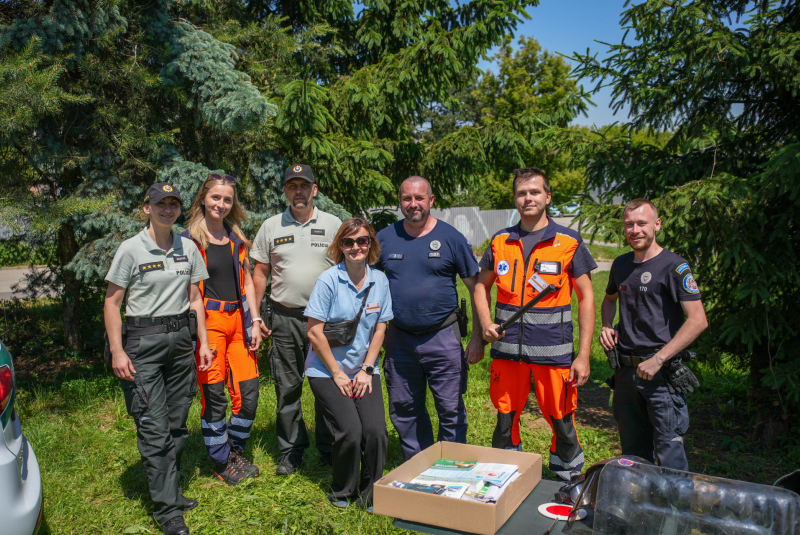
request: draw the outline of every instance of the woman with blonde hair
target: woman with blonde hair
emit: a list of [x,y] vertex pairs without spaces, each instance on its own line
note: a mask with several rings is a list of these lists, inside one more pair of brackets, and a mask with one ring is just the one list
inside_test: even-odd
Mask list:
[[332,481],[329,499],[334,507],[345,508],[353,502],[371,512],[373,484],[382,477],[387,451],[388,439],[380,377],[377,361],[386,331],[386,322],[392,319],[392,304],[388,281],[384,273],[368,267],[379,259],[380,249],[373,228],[363,217],[353,217],[342,224],[326,254],[338,264],[323,272],[317,280],[304,313],[308,318],[308,335],[312,346],[304,366],[311,388],[320,405],[324,419],[334,438],[332,446]]
[[[253,329],[253,324],[262,320],[258,317],[252,317],[250,306],[254,305],[254,288],[249,268],[248,253],[251,243],[242,232],[240,225],[245,213],[238,200],[236,189],[237,178],[212,172],[200,188],[191,208],[190,217],[185,234],[195,242],[205,262],[210,277],[199,286],[203,295],[209,346],[216,355],[210,368],[197,374],[201,392],[201,421],[203,437],[210,456],[215,464],[214,475],[230,485],[235,485],[243,479],[260,475],[258,468],[245,458],[243,454],[257,408],[259,389],[259,374],[255,353],[262,341],[260,328]],[[226,384],[231,398],[231,418],[227,420]]]

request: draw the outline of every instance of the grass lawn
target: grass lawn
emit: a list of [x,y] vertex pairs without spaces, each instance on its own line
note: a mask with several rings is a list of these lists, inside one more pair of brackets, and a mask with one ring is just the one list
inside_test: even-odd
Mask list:
[[[24,431],[36,451],[42,469],[45,501],[45,523],[40,533],[67,534],[161,533],[152,517],[146,479],[137,448],[134,424],[126,413],[121,392],[114,376],[87,368],[82,376],[45,381],[23,380],[17,406]],[[201,502],[186,518],[192,533],[215,534],[285,533],[355,534],[410,533],[393,528],[391,519],[354,510],[337,510],[329,505],[326,496],[331,472],[322,465],[313,446],[306,454],[306,468],[291,477],[278,477],[273,473],[279,457],[275,435],[275,393],[268,376],[269,364],[261,358],[262,384],[257,415],[247,453],[261,469],[261,476],[231,488],[212,477],[212,465],[208,459],[201,435],[199,399],[195,400],[189,416],[190,439],[182,463],[185,494]],[[749,410],[744,393],[744,376],[730,365],[717,369],[695,365],[704,388],[690,399],[692,426],[686,440],[693,471],[766,483],[800,464],[800,455],[785,455],[783,450],[768,452],[748,442]],[[610,373],[599,345],[595,342],[592,353],[592,377],[579,395],[578,432],[586,454],[586,466],[619,453],[619,440],[608,406],[609,390],[601,386]],[[489,447],[496,417],[489,398],[488,358],[471,368],[466,401],[469,425],[468,443]],[[550,430],[532,401],[521,418],[524,450],[546,455],[550,444]],[[399,465],[402,459],[399,442],[387,414],[389,445],[386,472]],[[313,438],[313,396],[306,384],[303,400],[306,423]],[[608,273],[597,273],[594,279],[598,307],[606,285]],[[435,429],[438,424],[430,395],[428,405]],[[555,479],[555,475],[545,468],[544,478]],[[465,288],[460,284],[460,295],[466,296]]]

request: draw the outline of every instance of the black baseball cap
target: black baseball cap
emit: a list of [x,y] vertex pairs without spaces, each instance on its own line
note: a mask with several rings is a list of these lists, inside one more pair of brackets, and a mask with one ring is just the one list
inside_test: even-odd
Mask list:
[[312,184],[316,184],[311,167],[305,164],[294,164],[286,168],[285,174],[284,185],[293,178],[301,178],[306,180]]
[[144,202],[156,203],[168,197],[174,197],[180,201],[181,199],[181,195],[178,189],[166,182],[162,182],[151,185],[148,189],[145,197]]

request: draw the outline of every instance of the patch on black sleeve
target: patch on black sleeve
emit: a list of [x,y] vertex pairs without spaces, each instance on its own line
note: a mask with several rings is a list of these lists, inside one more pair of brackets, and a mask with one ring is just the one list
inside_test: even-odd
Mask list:
[[278,238],[277,237],[274,241],[274,246],[279,246],[277,245],[285,244],[294,243],[294,236],[292,235]]
[[160,270],[165,270],[165,266],[163,260],[158,262],[153,262],[139,265],[139,273],[143,273]]
[[311,235],[325,236],[325,229],[311,229]]

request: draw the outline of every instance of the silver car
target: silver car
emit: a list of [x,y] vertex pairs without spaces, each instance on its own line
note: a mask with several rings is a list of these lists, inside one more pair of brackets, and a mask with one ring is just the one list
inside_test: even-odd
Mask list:
[[38,461],[33,449],[22,432],[20,420],[14,408],[16,393],[16,385],[11,355],[5,345],[0,341],[0,426],[2,430],[2,441],[0,441],[0,508],[3,512],[0,521],[0,531],[5,535],[32,535],[38,533],[43,517],[43,497],[40,471]]

